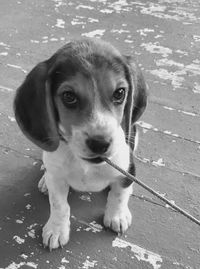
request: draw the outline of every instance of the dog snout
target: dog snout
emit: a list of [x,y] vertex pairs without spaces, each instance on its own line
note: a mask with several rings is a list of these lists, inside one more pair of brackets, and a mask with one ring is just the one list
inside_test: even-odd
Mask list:
[[104,137],[100,136],[93,136],[95,137],[91,137],[86,140],[86,144],[91,151],[96,154],[103,154],[107,152],[109,148],[112,141],[110,138],[110,140],[106,140]]

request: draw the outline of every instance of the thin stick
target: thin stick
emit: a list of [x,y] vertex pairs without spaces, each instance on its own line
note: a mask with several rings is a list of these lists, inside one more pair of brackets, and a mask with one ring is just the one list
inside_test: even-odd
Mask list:
[[134,176],[129,173],[125,171],[108,159],[107,158],[103,158],[107,163],[120,172],[132,181],[135,182],[142,187],[148,191],[152,194],[160,199],[177,211],[179,212],[186,217],[197,224],[200,225],[200,221],[181,208],[173,203],[169,201],[169,200],[162,196],[151,188],[141,181]]

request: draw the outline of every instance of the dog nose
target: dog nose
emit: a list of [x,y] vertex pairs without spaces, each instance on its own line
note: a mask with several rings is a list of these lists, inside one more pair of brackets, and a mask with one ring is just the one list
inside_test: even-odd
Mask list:
[[106,141],[104,137],[100,136],[94,136],[96,137],[89,138],[86,140],[86,144],[91,151],[96,154],[101,154],[105,153],[108,149],[111,143],[111,139],[110,141]]

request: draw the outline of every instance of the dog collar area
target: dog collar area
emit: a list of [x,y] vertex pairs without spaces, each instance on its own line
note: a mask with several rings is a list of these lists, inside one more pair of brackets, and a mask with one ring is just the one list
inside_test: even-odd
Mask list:
[[91,163],[98,164],[102,163],[103,162],[105,161],[100,157],[96,157],[94,158],[82,158],[82,159]]

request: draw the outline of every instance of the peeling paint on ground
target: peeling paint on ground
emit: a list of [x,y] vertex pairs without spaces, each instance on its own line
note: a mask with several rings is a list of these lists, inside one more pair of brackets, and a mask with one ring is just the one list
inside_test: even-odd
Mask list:
[[130,248],[134,255],[139,261],[143,261],[148,263],[152,265],[154,269],[158,269],[161,268],[161,267],[163,260],[161,256],[160,255],[153,252],[147,250],[131,243],[119,238],[117,238],[112,242],[112,246],[114,247],[123,248]]
[[83,263],[82,267],[80,268],[85,269],[94,268],[97,264],[98,262],[95,260],[90,261],[90,259],[89,261],[90,257],[88,255],[87,258]]
[[99,30],[95,30],[87,33],[82,33],[82,36],[89,37],[100,37],[104,35],[105,31],[104,29],[97,29]]
[[26,70],[20,66],[12,64],[7,64],[7,66],[15,69],[19,69],[21,71],[25,74],[27,74],[27,70]]
[[25,239],[22,238],[16,235],[12,237],[14,238],[13,239],[19,244],[24,244],[25,243]]
[[157,42],[154,43],[150,42],[148,43],[143,43],[142,42],[141,47],[144,47],[148,52],[156,54],[160,54],[163,57],[168,57],[171,53],[172,55],[172,50],[169,48],[162,46]]
[[37,264],[33,262],[23,262],[17,263],[13,262],[5,268],[3,269],[18,269],[25,266],[29,268],[33,268],[37,269],[38,268],[38,264]]
[[79,226],[76,231],[78,232],[83,231],[89,232],[91,231],[93,233],[98,233],[102,231],[103,230],[103,226],[97,223],[95,222],[97,221],[93,221],[89,223],[86,222],[81,220],[78,220],[78,222],[88,227],[85,227]]

